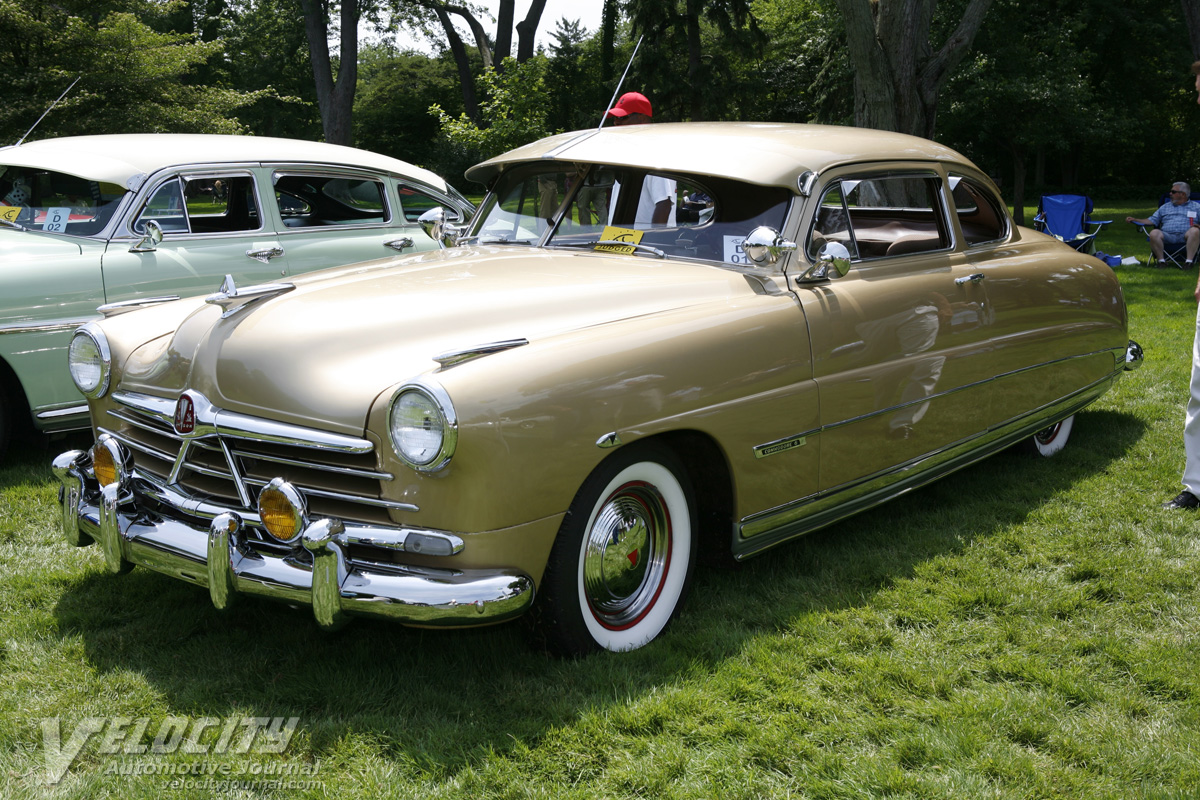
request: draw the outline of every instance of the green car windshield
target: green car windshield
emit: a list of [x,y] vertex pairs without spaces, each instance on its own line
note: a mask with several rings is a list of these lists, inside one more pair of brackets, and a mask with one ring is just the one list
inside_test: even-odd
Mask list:
[[126,191],[118,185],[98,182],[59,172],[43,169],[0,165],[0,219],[31,230],[81,236],[92,236],[103,230],[115,212]]
[[751,184],[726,178],[654,171],[626,166],[539,164],[516,168],[501,176],[477,217],[473,238],[480,244],[511,244],[590,249],[609,252],[695,259],[724,264],[747,265],[741,242],[758,225],[782,231],[793,195],[785,188]]

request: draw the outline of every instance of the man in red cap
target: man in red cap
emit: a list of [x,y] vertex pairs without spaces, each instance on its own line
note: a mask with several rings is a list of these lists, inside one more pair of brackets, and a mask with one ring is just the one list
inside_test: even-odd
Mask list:
[[[642,183],[641,193],[634,223],[636,227],[646,227],[658,225],[674,225],[676,221],[675,205],[676,199],[676,182],[657,175],[646,175]],[[607,116],[612,117],[616,126],[648,124],[652,122],[653,111],[651,103],[643,94],[636,92],[627,92],[620,97],[614,106],[607,111]],[[617,181],[609,208],[610,221],[620,187]]]
[[613,108],[608,110],[607,115],[614,118],[614,125],[646,124],[652,122],[653,111],[650,101],[643,94],[636,92],[627,92],[621,96]]

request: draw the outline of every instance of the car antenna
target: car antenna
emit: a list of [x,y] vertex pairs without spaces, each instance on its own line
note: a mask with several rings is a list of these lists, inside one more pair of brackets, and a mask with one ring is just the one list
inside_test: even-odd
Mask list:
[[607,109],[611,109],[615,103],[624,81],[641,45],[644,38],[644,33],[639,38],[628,63],[618,83],[611,100],[602,116],[597,130],[602,129],[607,116]]
[[37,126],[50,112],[71,90],[78,83],[82,76],[78,76],[72,83],[49,107],[26,133],[22,138],[15,143],[14,147],[21,145]]

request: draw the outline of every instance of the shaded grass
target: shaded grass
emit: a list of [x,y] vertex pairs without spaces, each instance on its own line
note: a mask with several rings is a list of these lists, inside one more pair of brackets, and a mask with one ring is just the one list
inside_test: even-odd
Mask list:
[[[0,468],[0,759],[6,796],[104,797],[221,796],[443,797],[1196,798],[1200,779],[1199,519],[1157,507],[1176,492],[1182,460],[1180,437],[1195,313],[1194,274],[1119,267],[1131,314],[1131,335],[1147,347],[1147,363],[1079,417],[1069,447],[1055,459],[1036,460],[1008,451],[924,489],[727,571],[700,570],[685,612],[659,641],[631,654],[558,662],[529,647],[520,624],[467,632],[428,632],[360,620],[334,636],[318,633],[307,611],[250,601],[227,615],[213,611],[205,592],[141,569],[120,577],[106,574],[97,548],[68,549],[55,531],[55,491],[46,450],[28,444]],[[112,775],[113,766],[140,758],[105,754],[91,742],[60,785],[46,785],[42,718],[61,718],[65,737],[82,717],[149,717],[151,733],[167,718],[300,717],[300,726],[285,754],[180,754],[154,757],[166,763],[312,767],[316,784],[299,789],[172,790],[161,776]]]

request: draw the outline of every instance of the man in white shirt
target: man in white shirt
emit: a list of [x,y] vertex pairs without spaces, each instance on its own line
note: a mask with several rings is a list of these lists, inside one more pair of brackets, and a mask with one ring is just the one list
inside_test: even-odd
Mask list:
[[[635,227],[672,226],[676,224],[676,181],[648,174],[643,181],[634,223]],[[653,111],[650,101],[643,95],[637,92],[629,92],[622,95],[614,106],[607,111],[607,116],[612,117],[616,126],[648,124],[652,122]],[[609,206],[609,220],[611,224],[613,210],[616,206],[620,185],[619,181],[614,184],[612,199]]]

